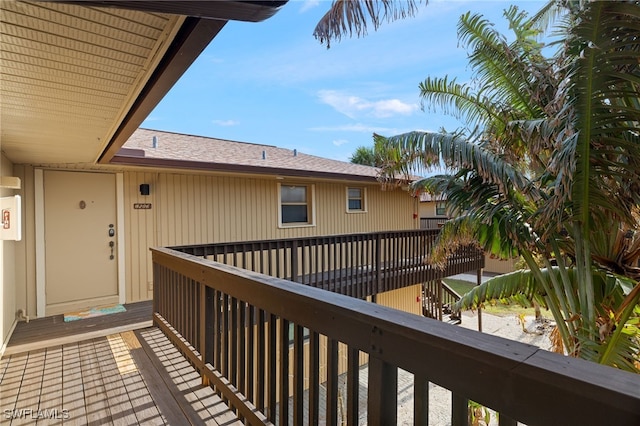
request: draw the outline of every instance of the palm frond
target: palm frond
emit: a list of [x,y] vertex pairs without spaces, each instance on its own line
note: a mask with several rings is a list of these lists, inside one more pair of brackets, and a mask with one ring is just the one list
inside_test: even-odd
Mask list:
[[498,185],[505,192],[511,188],[523,191],[531,190],[528,179],[520,170],[493,153],[473,143],[458,135],[416,131],[390,137],[384,137],[380,135],[374,135],[377,149],[385,150],[381,155],[386,161],[383,163],[381,176],[383,180],[393,179],[399,173],[404,173],[408,176],[416,169],[433,167],[435,159],[441,159],[447,168],[454,169],[466,169],[473,170],[487,183]]
[[480,93],[478,94],[474,93],[470,87],[457,83],[455,79],[450,80],[446,77],[442,78],[433,78],[429,77],[419,84],[422,109],[436,110],[438,109],[445,114],[450,115],[458,119],[463,120],[472,125],[480,125],[495,120],[503,120],[496,112],[496,108],[492,105],[492,101]]
[[502,105],[512,107],[516,111],[524,111],[528,117],[537,115],[535,108],[527,94],[521,90],[523,86],[528,86],[526,69],[521,69],[526,62],[518,60],[517,53],[506,41],[504,37],[496,30],[491,23],[480,15],[467,13],[461,17],[458,26],[458,35],[461,43],[466,44],[472,51],[469,56],[469,63],[474,73],[475,80],[484,82],[483,89],[494,102],[498,99],[502,100]]
[[546,294],[535,278],[531,271],[527,270],[519,270],[509,273],[494,277],[469,291],[458,301],[452,307],[453,310],[463,310],[476,309],[489,301],[496,300],[505,303],[517,303],[525,307],[530,307],[535,299],[542,307],[548,307],[544,298]]
[[[334,0],[329,11],[325,14],[317,24],[313,33],[314,37],[329,48],[331,41],[339,41],[342,37],[347,35],[351,36],[355,33],[358,37],[366,35],[369,20],[376,31],[384,20],[388,22],[413,16],[418,12],[418,5],[423,0],[405,0],[401,1],[393,0]],[[429,0],[425,0],[426,5]]]

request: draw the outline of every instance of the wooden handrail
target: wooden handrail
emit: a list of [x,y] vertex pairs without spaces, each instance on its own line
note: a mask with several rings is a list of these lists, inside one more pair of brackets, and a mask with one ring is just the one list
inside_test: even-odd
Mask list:
[[[275,422],[277,417],[289,416],[288,404],[277,404],[291,394],[294,407],[299,407],[300,390],[290,393],[286,391],[291,374],[294,385],[300,380],[300,360],[294,359],[289,369],[288,356],[277,356],[289,348],[288,323],[294,327],[294,352],[308,360],[313,384],[308,393],[315,399],[307,405],[318,411],[318,336],[325,336],[329,343],[326,347],[328,360],[338,356],[338,341],[347,346],[348,352],[357,351],[368,355],[369,382],[378,384],[368,388],[368,420],[370,424],[385,424],[397,417],[396,393],[386,391],[396,387],[397,367],[415,374],[417,395],[425,395],[423,379],[454,391],[457,400],[471,399],[529,425],[605,424],[640,425],[640,388],[637,375],[581,360],[547,352],[536,347],[449,325],[354,298],[309,287],[168,249],[152,249],[154,269],[154,318],[174,340],[189,348],[185,352],[205,377],[218,378],[214,386],[244,418],[254,423]],[[308,328],[311,344],[301,343],[299,327]],[[256,377],[238,374],[249,365],[256,366]],[[327,368],[333,373],[326,379],[330,390],[336,373],[336,368]],[[337,401],[332,399],[326,404],[331,407],[330,417],[335,415]],[[416,413],[424,409],[423,401],[416,397]],[[245,391],[247,379],[254,384],[251,392]],[[248,340],[249,328],[260,335]],[[214,321],[212,328],[206,321]],[[329,392],[334,399],[336,392]]]
[[474,247],[463,247],[450,258],[444,269],[440,269],[424,261],[438,235],[438,230],[416,229],[412,230],[390,231],[283,239],[217,243],[171,247],[175,250],[212,260],[342,294],[363,299],[380,293],[446,277],[451,275],[477,270],[484,267],[484,256],[481,250]]

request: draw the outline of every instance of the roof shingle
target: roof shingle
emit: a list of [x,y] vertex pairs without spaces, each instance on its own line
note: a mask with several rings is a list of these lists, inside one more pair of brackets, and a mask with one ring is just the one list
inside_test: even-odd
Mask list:
[[[379,172],[378,168],[314,156],[291,150],[268,145],[232,141],[207,137],[168,132],[141,128],[137,130],[123,146],[124,150],[115,159],[125,157],[127,149],[144,150],[144,159],[171,160],[178,162],[190,162],[207,163],[211,165],[210,169],[215,169],[215,165],[245,166],[248,172],[251,168],[275,169],[284,175],[291,171],[318,173],[325,173],[355,177],[376,179]],[[154,135],[157,141],[157,146],[153,147]]]

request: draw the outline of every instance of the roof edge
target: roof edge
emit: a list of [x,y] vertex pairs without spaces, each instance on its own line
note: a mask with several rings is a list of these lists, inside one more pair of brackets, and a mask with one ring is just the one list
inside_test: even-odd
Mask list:
[[109,164],[125,165],[147,167],[155,167],[175,169],[184,169],[217,172],[224,172],[244,174],[251,174],[296,177],[307,177],[337,180],[343,180],[374,183],[380,183],[375,177],[369,176],[306,170],[288,169],[272,167],[241,165],[183,160],[163,159],[126,155],[126,152],[120,152],[113,157]]
[[187,17],[160,63],[143,89],[98,159],[98,164],[108,164],[134,132],[175,84],[224,26],[226,21],[215,20]]
[[188,16],[200,18],[222,20],[226,21],[231,20],[250,22],[260,22],[273,16],[288,0],[259,1],[215,0],[184,0],[180,1],[128,0],[38,0],[39,1],[48,1],[86,6],[123,9]]

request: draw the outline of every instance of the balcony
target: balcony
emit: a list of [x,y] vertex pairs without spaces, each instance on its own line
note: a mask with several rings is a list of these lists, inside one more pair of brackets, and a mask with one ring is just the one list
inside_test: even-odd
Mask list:
[[[435,235],[431,230],[408,231],[153,249],[154,287],[153,309],[148,311],[155,327],[76,343],[13,355],[1,362],[3,404],[16,393],[12,408],[27,408],[27,401],[40,401],[40,407],[56,408],[46,401],[77,401],[71,414],[82,413],[79,425],[93,421],[101,424],[140,423],[159,424],[349,424],[429,424],[432,383],[452,391],[450,417],[446,424],[467,425],[469,399],[500,412],[499,424],[555,425],[640,424],[640,388],[636,375],[543,351],[536,347],[480,333],[372,303],[382,292],[482,267],[482,254],[468,247],[456,255],[444,271],[433,268],[422,260]],[[123,375],[114,359],[126,367],[129,353],[137,370]],[[25,392],[12,389],[17,384],[27,387]]]
[[[154,323],[174,342],[221,398],[226,401],[240,419],[252,424],[272,423],[279,424],[396,424],[400,421],[421,425],[428,424],[429,383],[436,383],[452,392],[451,424],[467,424],[469,399],[500,412],[500,425],[515,425],[517,421],[530,425],[577,424],[640,424],[640,388],[636,375],[555,354],[531,346],[461,328],[365,301],[381,292],[457,272],[459,268],[471,270],[482,262],[482,253],[467,251],[455,256],[445,271],[438,271],[421,260],[434,235],[422,230],[395,233],[337,237],[247,243],[243,245],[212,245],[153,250],[154,276]],[[398,381],[411,375],[413,408],[411,419],[398,418]]]

